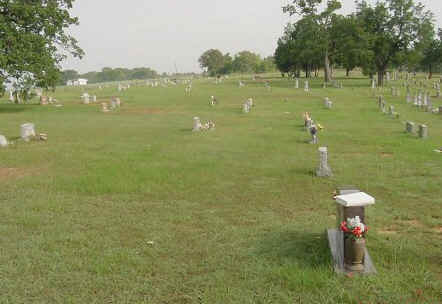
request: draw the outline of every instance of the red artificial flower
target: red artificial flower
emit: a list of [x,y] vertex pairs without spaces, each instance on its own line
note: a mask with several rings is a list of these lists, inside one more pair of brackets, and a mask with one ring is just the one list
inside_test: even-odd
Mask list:
[[349,232],[349,229],[348,229],[346,221],[344,221],[341,223],[341,227],[340,227],[343,232]]

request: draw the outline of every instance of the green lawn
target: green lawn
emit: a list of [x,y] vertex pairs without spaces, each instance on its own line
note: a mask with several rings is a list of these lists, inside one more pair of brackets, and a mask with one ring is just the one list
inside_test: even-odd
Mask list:
[[[117,112],[101,113],[99,105],[81,105],[79,88],[60,88],[53,94],[65,107],[7,104],[5,97],[0,105],[0,133],[13,140],[19,136],[21,123],[34,122],[38,132],[48,132],[49,142],[20,142],[0,151],[0,303],[351,303],[442,303],[442,155],[432,151],[442,146],[442,115],[423,112],[406,103],[403,87],[400,97],[391,98],[389,89],[384,90],[387,104],[393,104],[402,117],[394,119],[378,111],[376,98],[372,97],[369,80],[361,77],[343,78],[345,89],[322,89],[322,80],[312,80],[312,92],[295,89],[293,83],[274,74],[271,78],[272,91],[268,91],[263,83],[244,76],[246,87],[239,88],[237,79],[232,78],[218,85],[212,80],[194,80],[191,97],[184,95],[184,85],[154,88],[133,85],[129,90],[119,93],[115,84],[100,90],[91,86],[87,91],[98,96],[98,101],[109,101],[112,95],[120,96],[124,106]],[[331,195],[338,185],[353,184],[376,198],[376,205],[368,209],[367,221],[370,228],[367,243],[379,275],[369,277],[345,277],[334,274],[325,229],[335,226],[335,205]],[[309,136],[303,128],[302,114],[308,110],[325,129],[319,133],[319,145],[308,144]],[[318,145],[328,147],[333,178],[318,178],[313,175],[319,161]],[[406,120],[428,124],[430,137],[423,140],[404,132]],[[192,133],[193,116],[216,121],[216,131]],[[256,105],[248,115],[241,112],[241,103],[252,96]],[[333,110],[326,109],[322,101],[327,95],[333,102]],[[221,103],[213,108],[208,105],[211,94]],[[442,105],[442,99],[433,98],[433,105]]]

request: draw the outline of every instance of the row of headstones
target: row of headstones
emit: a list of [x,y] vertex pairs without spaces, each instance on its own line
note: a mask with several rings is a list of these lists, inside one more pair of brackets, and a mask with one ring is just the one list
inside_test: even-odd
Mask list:
[[118,87],[117,89],[119,92],[128,90],[130,88],[130,84],[125,85],[119,84],[118,83]]
[[[380,96],[378,102],[379,106],[383,113],[387,113],[390,115],[395,118],[399,118],[400,114],[394,111],[394,106],[390,104],[388,112],[386,111],[386,107],[385,102],[382,97],[383,96]],[[424,138],[428,137],[428,128],[429,127],[424,124],[420,124],[422,125],[419,125],[419,131],[416,133],[418,134],[420,138]],[[416,134],[415,128],[415,124],[413,122],[407,121],[406,124],[406,131],[407,133]]]
[[95,95],[91,96],[87,93],[83,93],[81,96],[82,101],[83,99],[83,104],[90,104],[90,102],[91,102],[95,103],[97,100],[97,96]]
[[386,107],[386,103],[382,96],[379,96],[378,101],[378,106],[382,113],[391,115],[394,118],[399,118],[400,116],[400,114],[396,112],[393,105],[390,105],[388,111],[387,111]]
[[[422,94],[422,92],[417,93],[419,94],[415,94],[413,102],[413,106],[415,106],[428,112],[431,112],[436,114],[438,113],[442,113],[441,109],[442,107],[437,108],[433,108],[433,104],[432,103],[430,94],[427,92]],[[407,104],[411,103],[412,101],[411,95],[408,92],[406,99]]]
[[318,144],[318,135],[317,135],[319,127],[317,126],[309,112],[305,112],[303,115],[304,121],[304,127],[306,131],[310,134],[311,138],[310,144]]
[[[31,139],[35,139],[45,141],[49,138],[48,137],[46,133],[39,133],[37,134],[35,130],[35,125],[32,123],[25,123],[20,126],[20,138],[28,143]],[[10,144],[5,136],[0,134],[0,147],[6,147]]]
[[[342,89],[343,87],[343,82],[341,81],[339,82],[335,80],[332,80],[332,85],[333,87]],[[310,90],[309,84],[308,80],[305,80],[304,83],[304,91],[307,92]],[[300,79],[296,78],[294,80],[295,85],[295,89],[299,89],[299,80]],[[327,88],[327,84],[325,81],[322,86],[323,89],[325,89]]]

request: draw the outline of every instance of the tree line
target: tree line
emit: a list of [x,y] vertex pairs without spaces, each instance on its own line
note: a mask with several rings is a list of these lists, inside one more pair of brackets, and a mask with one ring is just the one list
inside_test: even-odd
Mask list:
[[340,0],[328,0],[324,9],[320,10],[323,0],[294,0],[282,9],[285,13],[301,16],[297,22],[287,25],[282,37],[278,41],[274,56],[275,64],[282,73],[299,77],[303,71],[306,77],[317,76],[319,69],[324,70],[324,80],[328,83],[333,77],[333,68],[338,67],[345,68],[348,74],[356,67],[361,68],[364,74],[372,78],[377,75],[378,84],[383,85],[385,75],[388,69],[396,69],[411,72],[421,70],[427,70],[431,77],[433,71],[442,69],[442,30],[436,31],[434,25],[432,12],[425,9],[423,5],[412,0],[379,0],[374,5],[364,0],[356,0],[356,11],[344,16],[336,12],[342,7]]
[[67,81],[71,80],[75,80],[81,78],[88,79],[88,83],[96,83],[116,81],[137,80],[157,78],[159,75],[156,71],[150,68],[145,67],[141,67],[132,69],[122,68],[115,68],[105,67],[99,72],[94,71],[83,74],[80,74],[76,71],[71,69],[62,71],[59,83],[60,85],[64,85]]
[[263,73],[277,70],[273,57],[271,56],[263,58],[259,55],[249,51],[241,51],[232,57],[229,53],[223,54],[219,49],[209,49],[200,56],[198,60],[199,63],[204,72],[211,76],[224,75],[232,73]]

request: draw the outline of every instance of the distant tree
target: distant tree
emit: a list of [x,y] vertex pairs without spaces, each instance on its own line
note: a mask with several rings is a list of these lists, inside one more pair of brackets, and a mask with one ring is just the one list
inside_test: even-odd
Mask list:
[[235,55],[235,56],[233,60],[233,70],[236,72],[245,73],[249,73],[256,72],[258,68],[258,66],[261,60],[260,56],[252,52],[248,51],[242,51]]
[[65,70],[61,72],[60,84],[65,85],[67,81],[72,80],[78,79],[79,77],[79,73],[75,70],[69,69],[71,70]]
[[258,64],[256,71],[258,73],[262,73],[271,72],[276,70],[275,59],[272,57],[274,56],[268,56],[260,61]]
[[416,46],[426,38],[426,35],[422,35],[424,29],[432,28],[432,13],[428,11],[424,11],[424,7],[420,4],[415,4],[413,0],[389,0],[379,1],[372,5],[363,0],[357,2],[357,16],[363,26],[366,35],[368,50],[372,54],[366,58],[373,61],[363,61],[363,66],[374,67],[375,65],[378,76],[378,84],[382,86],[384,82],[384,76],[388,67],[393,64],[398,65],[406,63],[408,56],[414,52]]
[[432,40],[427,47],[423,52],[423,57],[421,61],[421,65],[427,70],[429,74],[429,78],[431,79],[433,74],[434,68],[438,67],[439,69],[442,64],[442,30],[439,29],[438,36],[438,38]]
[[198,60],[201,68],[206,70],[209,74],[209,75],[214,76],[220,72],[223,69],[225,62],[226,57],[222,54],[222,52],[216,49],[210,49],[203,53]]
[[320,30],[316,22],[311,17],[305,17],[294,24],[289,24],[285,29],[284,35],[278,41],[278,45],[274,56],[276,65],[281,72],[299,76],[301,70],[305,71],[306,77],[310,77],[312,72],[317,70],[321,66],[323,66],[323,49],[317,38],[320,34]]
[[[284,12],[288,12],[291,16],[295,14],[302,16],[302,18],[308,20],[312,28],[316,28],[316,35],[306,39],[308,39],[315,42],[315,48],[321,50],[320,57],[323,61],[324,73],[324,80],[327,82],[332,79],[332,72],[331,67],[332,63],[331,58],[334,51],[335,44],[331,38],[331,31],[333,18],[336,16],[335,11],[341,8],[341,4],[339,0],[329,0],[325,1],[321,0],[292,0],[292,4],[287,5],[283,9]],[[320,13],[318,9],[324,1],[326,5],[324,10]]]
[[217,73],[222,75],[229,74],[233,72],[233,59],[229,53],[226,53],[223,57],[223,67],[217,71]]
[[357,67],[362,65],[363,59],[370,55],[367,50],[367,41],[364,37],[364,31],[357,18],[353,15],[347,16],[336,16],[333,21],[330,37],[334,44],[334,49],[336,50],[335,57],[336,62],[346,69],[346,76],[349,76],[350,71]]
[[113,69],[109,67],[105,67],[99,72],[89,72],[85,74],[79,75],[79,77],[87,79],[89,83],[95,83],[116,81],[120,81],[142,79],[150,79],[158,77],[159,75],[156,71],[150,68],[144,67],[140,67],[132,69],[122,68],[117,68]]
[[0,76],[2,83],[14,82],[15,89],[21,94],[27,96],[27,90],[34,85],[44,88],[55,87],[59,80],[60,74],[60,64],[69,53],[76,57],[82,57],[83,52],[78,45],[77,40],[65,32],[70,26],[78,24],[78,19],[71,16],[69,10],[75,0],[1,0],[0,5],[0,61],[1,65]]

